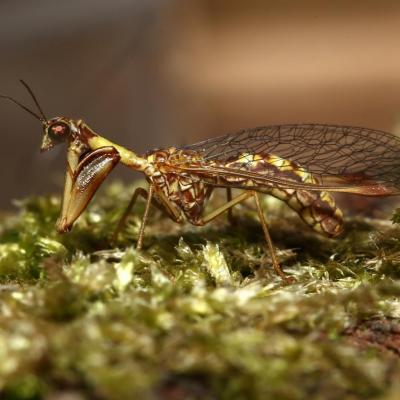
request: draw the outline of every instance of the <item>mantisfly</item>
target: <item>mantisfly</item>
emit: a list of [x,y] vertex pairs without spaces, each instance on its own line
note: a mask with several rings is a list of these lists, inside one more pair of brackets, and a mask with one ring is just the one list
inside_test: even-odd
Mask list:
[[[145,197],[146,204],[137,242],[138,250],[142,247],[145,228],[151,205],[156,206],[174,221],[179,222],[186,220],[194,225],[205,225],[226,211],[232,221],[232,207],[250,198],[254,201],[276,273],[286,280],[286,276],[280,267],[260,202],[260,194],[269,194],[286,202],[313,229],[322,234],[332,237],[338,236],[343,230],[343,216],[330,192],[342,192],[370,196],[400,195],[400,140],[393,135],[382,131],[356,127],[318,124],[291,124],[270,126],[244,130],[183,147],[172,147],[148,152],[140,155],[97,134],[84,121],[61,117],[47,119],[30,87],[21,80],[35,102],[38,112],[33,111],[13,98],[1,95],[4,99],[12,101],[39,120],[43,128],[42,151],[46,151],[61,143],[67,143],[67,165],[61,213],[56,225],[57,232],[67,233],[87,206],[101,184],[118,163],[144,174],[148,183],[148,189],[139,188],[134,192],[131,200],[115,231],[115,236],[120,232],[138,196]],[[228,202],[209,213],[205,214],[205,206],[215,188],[225,188]],[[232,197],[232,189],[240,189],[240,193]]]

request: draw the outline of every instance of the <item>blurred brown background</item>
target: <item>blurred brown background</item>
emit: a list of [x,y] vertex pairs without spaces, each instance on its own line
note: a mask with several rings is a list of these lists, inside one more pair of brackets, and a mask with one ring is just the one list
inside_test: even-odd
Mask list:
[[[395,132],[400,113],[400,1],[308,1],[170,0],[72,0],[65,2],[46,0],[0,0],[0,92],[14,97],[32,107],[32,103],[17,79],[22,78],[29,81],[48,116],[62,115],[83,119],[94,129],[112,140],[142,152],[150,148],[187,143],[243,128],[276,123],[314,122],[359,125]],[[1,182],[0,209],[10,208],[12,199],[61,190],[63,182],[65,147],[43,155],[39,154],[42,127],[32,117],[4,100],[0,104],[0,160]],[[120,167],[114,175],[134,180],[135,175]]]

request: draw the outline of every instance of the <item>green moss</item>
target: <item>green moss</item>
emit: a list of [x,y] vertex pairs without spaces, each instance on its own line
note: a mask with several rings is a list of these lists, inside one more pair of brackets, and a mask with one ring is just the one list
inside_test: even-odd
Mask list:
[[154,210],[146,233],[144,250],[139,252],[134,249],[143,205],[138,203],[116,246],[109,245],[112,231],[131,192],[120,184],[114,184],[96,198],[69,235],[59,236],[54,228],[60,204],[55,198],[32,198],[19,203],[20,215],[2,218],[0,233],[0,397],[6,399],[45,399],[67,394],[77,399],[187,399],[332,399],[399,398],[400,308],[400,237],[398,227],[381,221],[350,220],[346,236],[336,241],[323,238],[310,231],[278,202],[265,198],[272,234],[285,271],[297,281],[287,286],[273,273],[261,230],[249,205],[234,209],[241,223],[233,230],[223,217],[206,227],[178,226]]

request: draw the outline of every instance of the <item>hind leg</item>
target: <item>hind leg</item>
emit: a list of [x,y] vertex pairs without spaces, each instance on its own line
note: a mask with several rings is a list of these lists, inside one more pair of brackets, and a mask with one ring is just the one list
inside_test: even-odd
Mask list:
[[258,193],[254,191],[246,191],[232,199],[222,206],[218,208],[209,214],[198,221],[198,225],[204,225],[208,223],[217,217],[224,212],[232,209],[235,205],[240,203],[251,197],[255,199],[258,215],[271,256],[274,269],[277,274],[287,283],[291,283],[292,279],[288,278],[281,268],[279,264],[278,258],[270,236],[268,228],[261,206]]

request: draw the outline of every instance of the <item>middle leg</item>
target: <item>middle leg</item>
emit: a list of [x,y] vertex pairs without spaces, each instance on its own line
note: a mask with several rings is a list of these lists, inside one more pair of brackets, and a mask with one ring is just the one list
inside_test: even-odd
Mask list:
[[[230,207],[227,211],[227,217],[229,222],[233,227],[237,226],[237,221],[233,214],[233,207]],[[226,190],[227,198],[227,202],[230,202],[232,199],[232,189],[229,187],[227,187]]]
[[151,184],[148,191],[143,188],[137,188],[134,193],[125,211],[120,219],[112,237],[112,242],[115,243],[121,230],[122,230],[131,211],[139,196],[143,197],[146,201],[145,213],[142,220],[140,230],[138,242],[137,246],[141,247],[143,239],[145,225],[147,221],[150,204],[152,204],[157,208],[164,213],[175,222],[179,223],[182,222],[182,216],[169,200],[161,192],[157,194],[157,198],[154,197],[154,188]]

